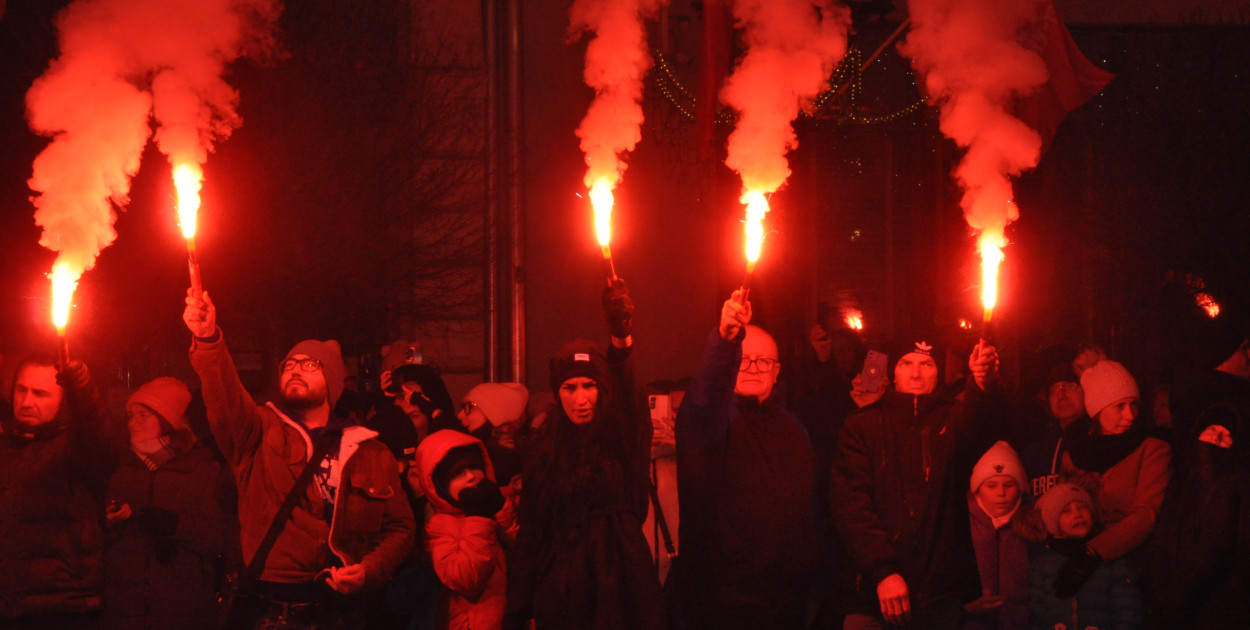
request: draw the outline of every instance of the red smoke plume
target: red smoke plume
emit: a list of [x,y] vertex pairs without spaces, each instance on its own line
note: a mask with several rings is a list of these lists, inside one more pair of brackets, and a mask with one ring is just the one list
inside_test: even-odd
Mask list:
[[29,185],[34,192],[35,220],[44,230],[40,244],[59,253],[55,266],[67,269],[76,278],[94,265],[99,252],[116,238],[111,202],[121,208],[127,204],[131,177],[136,173],[151,130],[148,116],[155,116],[157,145],[173,161],[203,164],[216,141],[225,138],[242,122],[234,111],[239,95],[221,78],[226,65],[242,54],[265,51],[271,46],[270,33],[281,7],[279,0],[79,0],[62,11],[56,19],[61,53],[27,93],[28,122],[34,132],[53,138],[49,145],[35,160]]
[[846,52],[846,33],[850,23],[850,10],[829,0],[734,0],[733,14],[746,50],[720,92],[720,100],[738,112],[737,126],[729,137],[726,164],[740,175],[745,192],[752,191],[767,194],[777,190],[790,175],[786,153],[797,146],[797,139],[791,124],[802,108],[821,92],[836,65]]
[[641,139],[643,77],[653,64],[647,44],[644,20],[652,16],[667,0],[576,0],[570,11],[570,33],[575,39],[585,33],[593,33],[586,50],[584,80],[595,92],[595,97],[577,131],[588,167],[584,181],[589,189],[602,179],[609,190],[614,189],[627,165],[621,158],[622,153],[632,150]]
[[1047,68],[1041,56],[1021,44],[1022,31],[1035,22],[1047,0],[909,0],[912,29],[900,48],[923,78],[925,91],[931,103],[939,107],[941,132],[967,151],[953,174],[964,189],[961,204],[970,228],[981,233],[981,243],[1000,248],[1005,242],[1004,227],[1019,216],[1013,200],[1012,178],[1037,165],[1042,142],[1037,132],[1011,114],[1012,98],[1034,93],[1048,80]]

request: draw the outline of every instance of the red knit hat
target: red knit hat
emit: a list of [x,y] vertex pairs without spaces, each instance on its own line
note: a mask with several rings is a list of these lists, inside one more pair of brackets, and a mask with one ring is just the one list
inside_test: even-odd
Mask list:
[[304,354],[320,362],[327,389],[327,401],[332,409],[342,394],[347,373],[339,343],[335,340],[329,340],[323,341],[310,339],[299,342],[287,353],[286,358],[290,358],[296,355]]
[[185,414],[187,407],[191,400],[191,394],[187,386],[179,380],[171,377],[159,377],[143,385],[131,395],[127,401],[127,405],[134,404],[141,404],[151,409],[175,429],[181,431],[186,431],[190,430]]

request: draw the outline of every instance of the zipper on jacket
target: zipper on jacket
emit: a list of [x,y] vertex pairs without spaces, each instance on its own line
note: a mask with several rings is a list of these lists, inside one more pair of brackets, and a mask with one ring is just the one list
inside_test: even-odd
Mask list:
[[921,429],[922,456],[923,468],[924,466],[925,481],[928,482],[930,478],[931,462],[929,443],[930,428],[926,426]]

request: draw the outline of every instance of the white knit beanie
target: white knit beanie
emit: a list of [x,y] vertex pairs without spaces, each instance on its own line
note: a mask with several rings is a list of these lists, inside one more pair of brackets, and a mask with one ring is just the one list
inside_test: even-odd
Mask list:
[[975,493],[986,480],[997,475],[1008,475],[1016,480],[1022,494],[1028,488],[1027,475],[1016,451],[1006,441],[998,441],[986,451],[974,467],[970,482],[970,491]]
[[506,424],[519,422],[524,416],[528,399],[528,390],[522,383],[482,383],[472,389],[465,395],[464,400],[475,404],[480,408],[491,425],[496,427]]
[[1081,385],[1084,391],[1085,408],[1090,418],[1097,418],[1098,413],[1109,405],[1124,398],[1132,397],[1141,398],[1136,381],[1124,366],[1117,362],[1105,359],[1084,370],[1081,376]]

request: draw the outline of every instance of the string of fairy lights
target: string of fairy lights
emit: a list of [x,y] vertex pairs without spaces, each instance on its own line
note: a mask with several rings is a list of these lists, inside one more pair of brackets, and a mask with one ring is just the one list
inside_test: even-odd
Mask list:
[[[863,52],[856,48],[850,48],[830,79],[827,87],[800,116],[809,119],[814,118],[823,110],[830,107],[845,95],[847,105],[833,120],[838,123],[869,124],[882,124],[896,121],[912,114],[922,108],[927,101],[924,97],[892,113],[876,116],[865,116],[861,114],[858,102],[863,90]],[[661,71],[651,74],[662,96],[669,102],[682,117],[691,121],[695,120],[694,105],[696,97],[680,80],[663,54],[653,50],[656,67]],[[728,108],[720,108],[715,115],[715,125],[734,125],[738,116]]]

